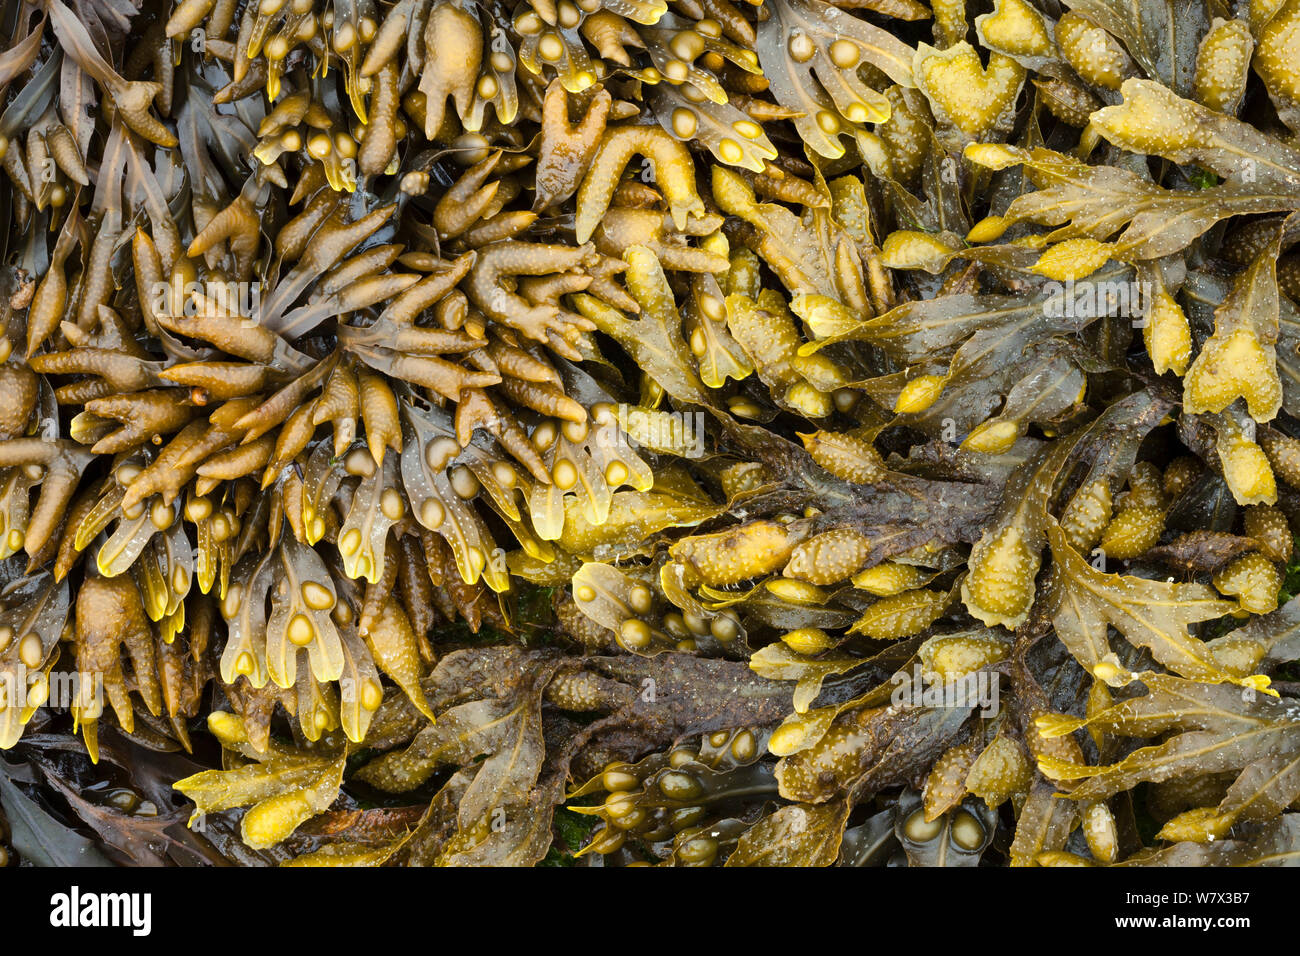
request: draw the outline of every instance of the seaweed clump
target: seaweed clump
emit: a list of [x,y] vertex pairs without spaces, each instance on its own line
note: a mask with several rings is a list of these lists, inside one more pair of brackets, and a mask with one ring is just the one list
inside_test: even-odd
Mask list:
[[900,0],[525,0],[518,2],[300,0],[0,2],[0,198],[9,226],[0,293],[0,746],[28,764],[0,763],[1,798],[58,793],[49,821],[71,809],[114,859],[136,863],[284,865],[994,865],[1231,864],[1286,858],[1300,849],[1300,753],[1292,567],[1300,487],[1300,145],[1300,5],[1280,2],[1234,19],[1222,5],[996,0],[971,7]]

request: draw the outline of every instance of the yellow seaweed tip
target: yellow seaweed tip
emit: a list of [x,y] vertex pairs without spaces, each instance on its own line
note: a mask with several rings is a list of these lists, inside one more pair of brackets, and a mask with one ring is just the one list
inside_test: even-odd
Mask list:
[[895,402],[893,410],[898,414],[917,414],[929,408],[939,396],[947,380],[947,375],[923,375],[910,380],[901,390]]
[[1049,279],[1061,281],[1079,280],[1095,272],[1109,261],[1115,248],[1114,244],[1101,242],[1088,238],[1077,238],[1064,241],[1049,247],[1044,251],[1030,271]]

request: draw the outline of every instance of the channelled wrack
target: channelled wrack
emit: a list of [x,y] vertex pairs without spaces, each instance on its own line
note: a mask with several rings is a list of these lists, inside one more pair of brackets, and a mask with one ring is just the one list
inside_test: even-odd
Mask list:
[[[8,231],[0,304],[0,750],[31,746],[34,800],[63,766],[156,790],[157,772],[121,756],[182,750],[201,763],[174,795],[244,845],[191,833],[189,857],[316,865],[662,864],[667,865],[975,865],[1244,864],[1296,853],[1299,734],[1291,709],[1300,475],[1300,252],[1287,218],[1300,209],[1300,6],[1293,0],[1242,13],[1155,0],[1153,11],[1001,0],[975,7],[901,0],[262,0],[47,0],[0,16],[0,195]],[[143,838],[109,842],[134,863],[178,862]],[[129,793],[104,812],[145,817]],[[14,859],[0,816],[0,866]]]

